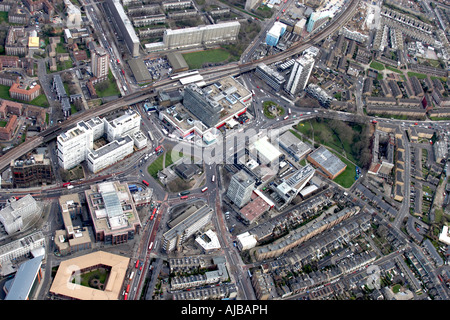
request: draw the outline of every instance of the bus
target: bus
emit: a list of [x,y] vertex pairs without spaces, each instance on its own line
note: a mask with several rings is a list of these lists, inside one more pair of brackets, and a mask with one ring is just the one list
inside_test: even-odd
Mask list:
[[130,284],[128,284],[126,288],[126,291],[124,292],[129,293],[130,288]]
[[208,190],[208,187],[205,187],[200,191],[204,192]]
[[117,64],[120,64],[120,60],[118,58],[117,60]]
[[157,211],[157,208],[155,207],[150,218],[150,220],[154,220],[153,219]]
[[183,191],[179,193],[179,196],[187,195],[190,194],[190,191]]
[[134,270],[130,275],[129,280],[131,281],[132,280],[134,275]]
[[124,298],[124,300],[127,300],[128,294],[129,293],[125,293]]
[[148,250],[151,250],[153,246],[153,242],[151,242],[149,246]]
[[152,131],[148,131],[148,133],[150,140],[154,141],[153,140],[153,136],[151,132]]
[[159,146],[155,148],[155,152],[158,152],[162,147],[160,144]]
[[252,92],[252,96],[255,96],[255,94],[254,90],[250,91]]
[[67,182],[65,183],[61,186],[66,187],[72,184],[71,183],[71,182]]
[[187,196],[181,196],[180,199],[187,199],[189,197]]
[[135,268],[138,268],[139,264],[139,260],[137,260],[135,266]]
[[142,183],[148,187],[149,185],[149,184],[146,180],[142,180]]
[[127,89],[125,85],[123,85],[123,89],[126,93],[127,91]]
[[215,180],[215,175],[213,175],[212,178],[212,182],[216,181]]
[[288,112],[289,116],[291,113],[291,109],[289,107]]
[[[125,74],[125,72],[123,68],[121,71],[124,76]],[[125,89],[125,91],[126,91],[126,90]]]

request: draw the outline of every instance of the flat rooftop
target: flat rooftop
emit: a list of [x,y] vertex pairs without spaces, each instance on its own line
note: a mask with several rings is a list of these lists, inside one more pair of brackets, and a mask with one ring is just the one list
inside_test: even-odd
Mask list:
[[323,146],[321,146],[307,156],[317,162],[319,166],[328,172],[333,176],[337,174],[346,167],[346,164],[339,159],[339,158],[326,148]]

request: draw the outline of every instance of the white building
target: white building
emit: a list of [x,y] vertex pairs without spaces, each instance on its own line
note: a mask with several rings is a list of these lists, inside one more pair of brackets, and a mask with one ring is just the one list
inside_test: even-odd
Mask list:
[[140,126],[141,116],[137,112],[131,111],[127,111],[125,114],[109,122],[104,119],[105,124],[106,138],[108,141],[112,141],[118,138],[123,137],[127,135],[131,135],[140,130]]
[[[42,232],[38,230],[38,232],[32,234],[14,241],[6,244],[0,247],[0,264],[3,268],[3,265],[8,263],[12,260],[26,255],[32,252],[45,246],[45,238]],[[38,252],[41,254],[41,251]]]
[[[142,137],[137,136],[133,138],[139,132],[141,117],[137,112],[129,111],[120,117],[109,122],[105,119],[95,118],[86,122],[82,121],[78,123],[76,127],[61,134],[57,137],[58,155],[59,165],[65,170],[71,169],[87,159],[89,169],[96,172],[105,168],[124,158],[133,152],[133,145],[136,144],[137,148],[141,148],[148,143],[144,134],[141,133]],[[95,150],[93,142],[105,135],[109,143]]]
[[127,156],[133,153],[133,139],[128,135],[116,139],[100,148],[96,150],[91,150],[88,152],[87,161],[88,167],[91,172],[95,173],[110,166],[119,161],[123,159]]
[[255,236],[250,234],[249,232],[246,232],[237,236],[237,246],[240,251],[247,250],[253,248],[257,245],[257,241]]
[[17,200],[15,198],[11,198],[5,208],[0,211],[0,221],[8,234],[11,234],[21,230],[24,225],[24,220],[31,218],[40,214],[42,209],[38,204],[34,198],[29,194]]
[[306,54],[296,59],[288,81],[285,90],[292,95],[294,95],[303,90],[304,90],[311,74],[314,64],[314,59],[312,54]]
[[237,207],[241,208],[249,202],[253,191],[255,186],[255,180],[248,175],[245,170],[241,170],[233,175],[230,182],[227,192],[227,196]]
[[440,241],[448,245],[450,245],[450,239],[448,227],[444,225],[442,231],[439,235],[439,241]]
[[236,40],[240,29],[240,23],[237,21],[231,21],[212,25],[200,26],[173,30],[169,29],[166,29],[163,37],[163,44],[166,49],[184,48],[205,45],[230,42]]
[[264,137],[254,142],[250,148],[250,152],[256,155],[260,163],[265,164],[272,164],[277,162],[282,154],[274,145],[270,143],[268,137]]

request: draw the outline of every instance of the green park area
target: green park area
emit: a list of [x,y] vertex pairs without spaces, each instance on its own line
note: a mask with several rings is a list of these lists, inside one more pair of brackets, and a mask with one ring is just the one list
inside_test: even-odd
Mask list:
[[349,123],[338,120],[334,120],[322,118],[318,118],[301,122],[294,127],[298,132],[311,141],[314,146],[324,145],[344,162],[347,166],[346,170],[333,180],[345,188],[351,187],[355,180],[355,171],[357,165],[362,168],[366,168],[370,165],[371,159],[371,154],[369,149],[371,133],[371,129],[369,125],[356,123]]
[[116,81],[111,71],[112,70],[109,70],[108,75],[108,79],[107,81],[103,81],[94,85],[94,87],[97,93],[98,97],[103,98],[101,97],[115,96],[120,94]]
[[203,64],[225,62],[230,58],[230,53],[223,49],[212,49],[210,50],[200,51],[187,53],[183,54],[183,56],[190,69],[198,69],[202,68]]
[[151,163],[148,167],[147,170],[150,175],[154,178],[157,179],[158,172],[171,165],[175,162],[179,160],[183,156],[182,152],[177,155],[172,155],[172,151],[171,149],[159,155],[156,160]]
[[370,65],[371,68],[381,71],[384,70],[384,65],[381,63],[376,61],[372,61]]

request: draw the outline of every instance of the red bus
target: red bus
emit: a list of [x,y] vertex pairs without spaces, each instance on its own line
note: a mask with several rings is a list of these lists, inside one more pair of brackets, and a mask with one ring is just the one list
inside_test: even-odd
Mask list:
[[154,220],[153,219],[157,211],[157,207],[156,209],[155,207],[150,218],[150,220]]
[[64,187],[71,185],[71,182],[67,182],[62,185]]
[[144,185],[149,186],[149,184],[146,180],[142,180],[143,184],[146,184]]
[[125,74],[124,69],[121,70],[121,71],[124,76]]
[[161,145],[155,148],[155,152],[157,152],[163,147]]
[[137,260],[135,266],[135,268],[138,268],[139,264],[139,260]]
[[128,295],[129,294],[125,293],[124,300],[127,300]]
[[129,293],[130,288],[130,284],[128,284],[126,289],[126,293]]
[[120,64],[120,60],[118,58],[117,60],[117,64]]
[[208,190],[208,187],[205,187],[200,191],[204,192]]
[[180,199],[187,199],[189,197],[187,196],[181,196]]

